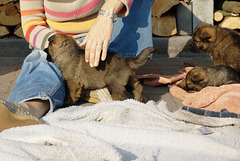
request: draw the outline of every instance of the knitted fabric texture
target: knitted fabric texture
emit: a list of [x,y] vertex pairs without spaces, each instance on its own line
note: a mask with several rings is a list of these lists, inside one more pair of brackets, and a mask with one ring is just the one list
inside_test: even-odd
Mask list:
[[[89,0],[79,1],[57,0],[20,0],[21,15],[22,27],[24,34],[25,38],[33,47],[41,49],[45,49],[48,44],[47,39],[56,33],[63,33],[78,38],[86,35],[92,25],[95,21],[98,12],[101,8],[105,1],[103,0]],[[130,8],[132,4],[133,0],[120,0],[125,6],[119,12],[117,17],[124,17],[128,15]]]

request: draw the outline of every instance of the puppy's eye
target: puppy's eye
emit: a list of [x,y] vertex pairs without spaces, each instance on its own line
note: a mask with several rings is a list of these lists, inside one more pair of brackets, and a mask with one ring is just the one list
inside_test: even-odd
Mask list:
[[194,39],[194,43],[197,44],[200,42],[196,40],[195,41]]
[[69,43],[65,41],[64,43],[63,41],[63,46],[69,45],[67,44]]
[[55,44],[55,41],[53,40],[55,40],[53,36],[48,39],[49,43]]

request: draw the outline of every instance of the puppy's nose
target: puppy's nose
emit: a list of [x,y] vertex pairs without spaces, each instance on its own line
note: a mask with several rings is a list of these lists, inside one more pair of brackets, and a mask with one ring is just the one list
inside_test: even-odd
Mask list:
[[192,41],[187,45],[187,49],[191,51],[193,50],[194,46],[193,41]]

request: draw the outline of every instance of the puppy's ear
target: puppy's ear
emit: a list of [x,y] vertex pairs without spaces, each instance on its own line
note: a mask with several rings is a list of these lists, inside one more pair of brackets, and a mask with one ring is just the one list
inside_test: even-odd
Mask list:
[[201,29],[200,36],[201,39],[204,40],[212,41],[212,39],[215,33],[215,29],[212,27],[205,27]]
[[178,84],[176,85],[179,87],[185,90],[187,89],[186,83],[187,85],[186,80],[186,78],[184,79]]
[[191,81],[194,83],[198,83],[203,80],[204,80],[204,75],[202,73],[196,72],[191,76]]
[[213,26],[212,25],[204,22],[202,23],[201,23],[197,25],[194,32],[196,32],[198,29],[209,26]]

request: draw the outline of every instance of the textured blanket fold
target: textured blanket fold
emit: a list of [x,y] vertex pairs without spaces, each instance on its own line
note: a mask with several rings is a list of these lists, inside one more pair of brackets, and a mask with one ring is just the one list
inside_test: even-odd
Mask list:
[[[175,112],[170,112],[166,106],[166,102],[162,101],[157,104],[152,100],[145,104],[130,99],[123,101],[102,102],[94,105],[85,107],[79,106],[74,106],[62,109],[43,117],[44,125],[36,125],[14,128],[6,130],[0,133],[0,160],[8,161],[35,160],[66,160],[70,161],[74,160],[89,160],[93,161],[97,160],[108,160],[112,161],[123,160],[146,160],[150,161],[155,160],[192,160],[196,161],[209,160],[216,160],[221,161],[228,160],[238,160],[240,157],[240,124],[239,119],[229,118],[211,118],[193,114],[187,111],[179,110]],[[198,130],[202,127],[207,127],[214,132],[208,135],[202,135]]]

